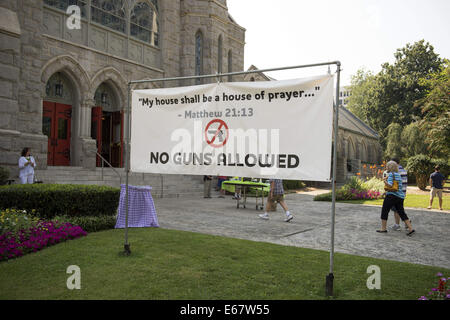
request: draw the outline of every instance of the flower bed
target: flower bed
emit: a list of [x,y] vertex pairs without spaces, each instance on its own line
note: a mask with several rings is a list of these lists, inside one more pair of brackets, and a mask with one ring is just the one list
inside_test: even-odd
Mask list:
[[0,261],[19,257],[31,252],[35,252],[48,246],[53,245],[66,240],[78,238],[87,234],[81,227],[73,225],[69,223],[60,223],[56,221],[38,221],[33,227],[15,232],[7,232],[0,236]]
[[27,229],[35,225],[40,219],[36,216],[34,210],[29,213],[25,210],[11,209],[7,209],[0,209],[0,235],[9,232],[16,232],[22,229]]
[[351,189],[350,191],[352,195],[351,199],[354,200],[366,199],[369,200],[375,199],[379,199],[382,195],[383,194],[378,191],[374,190],[362,190]]
[[450,278],[445,278],[442,273],[435,274],[438,278],[438,284],[437,288],[432,288],[430,292],[425,296],[421,296],[418,300],[450,300],[450,287],[448,287],[448,281],[450,281]]
[[[353,200],[373,200],[378,199],[382,197],[384,193],[384,182],[375,177],[366,181],[364,181],[356,177],[352,177],[345,185],[340,188],[336,190],[336,200],[340,201]],[[321,194],[314,197],[314,201],[331,201],[332,194],[330,191],[329,193]]]

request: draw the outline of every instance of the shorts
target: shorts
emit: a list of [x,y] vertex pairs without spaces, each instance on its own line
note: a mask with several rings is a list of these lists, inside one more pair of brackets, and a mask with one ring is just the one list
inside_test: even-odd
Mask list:
[[278,203],[284,200],[284,195],[282,194],[278,194],[280,195],[273,195],[271,198],[269,195],[267,202],[267,211],[276,211],[276,207],[277,203]]
[[434,187],[431,188],[430,196],[433,198],[437,195],[439,199],[443,199],[442,198],[443,189],[438,189]]

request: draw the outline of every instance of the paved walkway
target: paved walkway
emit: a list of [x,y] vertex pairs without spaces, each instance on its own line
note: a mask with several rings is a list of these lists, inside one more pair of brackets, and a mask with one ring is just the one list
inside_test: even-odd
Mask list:
[[[236,208],[236,202],[229,196],[223,199],[216,196],[210,199],[199,198],[155,199],[155,204],[160,225],[163,228],[190,231],[208,234],[308,248],[330,251],[331,202],[313,202],[313,196],[308,194],[287,194],[286,201],[290,210],[294,215],[294,219],[288,223],[284,222],[284,213],[279,205],[277,212],[272,213],[269,220],[262,220],[256,215],[262,212],[255,209],[255,198],[248,198],[247,208]],[[335,241],[335,252],[442,267],[450,269],[450,212],[405,209],[416,231],[414,237],[407,237],[405,231],[392,231],[386,234],[379,234],[374,231],[380,228],[380,207],[337,203],[336,208]],[[393,214],[389,215],[388,225],[393,224]]]

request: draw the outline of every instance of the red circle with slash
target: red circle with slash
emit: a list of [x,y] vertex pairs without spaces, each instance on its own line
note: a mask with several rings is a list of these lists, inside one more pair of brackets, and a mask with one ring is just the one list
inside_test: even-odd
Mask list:
[[[228,139],[229,135],[229,130],[227,125],[223,120],[219,119],[212,119],[207,125],[205,129],[205,139],[208,144],[212,147],[217,148],[223,147],[226,143]],[[210,127],[218,122],[218,129],[210,129]],[[208,137],[208,130],[210,134],[213,134],[212,138],[210,140]],[[226,134],[224,138],[222,130],[224,128],[225,130]],[[215,133],[214,132],[214,130],[216,130]]]

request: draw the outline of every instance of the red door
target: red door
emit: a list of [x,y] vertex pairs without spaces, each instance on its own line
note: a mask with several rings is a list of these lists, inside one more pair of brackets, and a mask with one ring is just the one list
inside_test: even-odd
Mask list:
[[[91,120],[91,135],[92,139],[95,139],[97,143],[97,151],[100,155],[101,154],[102,146],[102,107],[98,106],[99,107],[93,107],[92,109]],[[97,167],[101,167],[101,160],[99,156],[97,154],[96,159],[96,165]]]
[[115,167],[123,167],[123,157],[122,153],[123,139],[123,111],[117,111],[112,114],[112,137],[111,160],[111,164]]
[[71,128],[71,112],[72,106],[53,102],[43,101],[43,133],[48,136],[48,151],[47,164],[51,166],[70,166],[70,150]]

